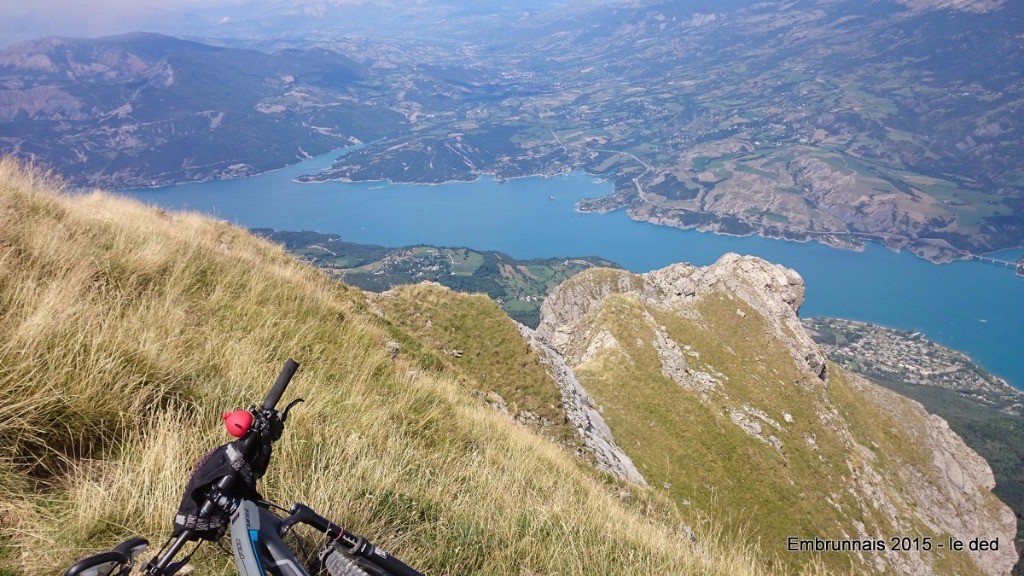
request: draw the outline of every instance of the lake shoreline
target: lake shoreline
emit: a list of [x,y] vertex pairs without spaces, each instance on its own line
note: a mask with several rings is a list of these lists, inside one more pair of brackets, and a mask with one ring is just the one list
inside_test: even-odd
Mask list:
[[644,272],[678,262],[708,265],[727,252],[755,255],[797,270],[805,280],[807,292],[802,314],[841,317],[925,332],[929,338],[965,352],[988,370],[1014,383],[1024,385],[1024,316],[1012,313],[1024,299],[1024,282],[1010,271],[972,259],[937,266],[912,254],[884,249],[881,243],[868,242],[858,251],[836,248],[817,242],[700,232],[634,220],[623,210],[603,214],[577,211],[577,201],[613,193],[612,183],[596,183],[593,175],[581,172],[511,179],[500,183],[483,175],[474,181],[427,188],[422,186],[390,183],[380,189],[381,181],[354,183],[324,182],[314,187],[292,182],[293,177],[328,166],[341,153],[337,151],[252,178],[123,191],[127,195],[167,209],[185,209],[211,213],[246,227],[336,233],[346,241],[398,248],[411,245],[462,246],[503,252],[520,259],[589,254],[619,263],[632,271]]
[[[914,243],[922,240],[904,237],[888,238],[870,233],[813,231],[792,231],[780,229],[778,234],[767,233],[764,227],[746,223],[754,229],[749,235],[720,230],[724,216],[705,212],[692,212],[716,219],[706,224],[688,224],[670,222],[668,218],[656,213],[648,217],[634,215],[631,205],[618,204],[606,209],[596,207],[602,200],[611,199],[617,194],[614,189],[610,194],[584,199],[575,207],[580,213],[606,213],[625,209],[630,218],[656,225],[735,237],[757,236],[762,238],[800,243],[816,242],[834,248],[845,250],[862,251],[867,243],[877,244],[897,253],[905,250],[910,254],[927,262],[940,265],[958,261],[984,258],[990,255],[1011,250],[1024,250],[1024,242],[1017,245],[1000,248],[987,252],[979,253],[953,248],[934,247],[925,243],[920,252],[913,251]],[[502,176],[488,171],[472,171],[472,179],[455,179],[437,182],[424,182],[386,178],[377,180],[355,180],[344,178],[314,179],[312,173],[307,180],[297,176],[293,181],[302,184],[319,184],[333,182],[348,184],[383,183],[390,186],[407,185],[439,187],[477,182],[487,177],[499,185],[516,180],[534,178],[551,178],[579,173],[615,184],[613,180],[605,180],[601,175],[575,169],[569,169],[559,172],[530,174],[514,176]],[[835,236],[856,236],[863,241],[839,241]],[[594,208],[584,208],[579,205],[586,200],[593,204]],[[926,248],[932,248],[935,252],[934,257],[924,253]],[[787,232],[796,235],[805,235],[805,239],[788,236]],[[347,152],[359,147],[341,149]],[[892,245],[895,240],[903,245]]]
[[[607,213],[625,209],[628,216],[634,220],[684,230],[741,238],[753,236],[802,244],[816,242],[832,248],[862,252],[866,244],[876,244],[898,253],[905,249],[910,254],[927,262],[940,265],[958,261],[990,258],[992,254],[1016,250],[1022,250],[1018,260],[1024,262],[1024,242],[1017,245],[1000,248],[989,252],[977,253],[956,249],[953,255],[946,251],[932,257],[917,253],[907,246],[914,241],[908,238],[898,238],[906,245],[894,246],[881,237],[865,233],[863,242],[830,241],[832,236],[850,235],[861,236],[859,232],[823,232],[805,231],[792,233],[807,235],[806,239],[786,236],[786,230],[780,230],[778,234],[766,233],[764,227],[756,228],[748,234],[724,231],[719,228],[722,220],[715,220],[706,224],[688,224],[670,222],[667,217],[654,214],[650,217],[636,216],[628,204],[619,204],[607,209],[595,207],[602,200],[611,199],[617,192],[613,189],[611,193],[582,199],[575,207],[580,213]],[[553,178],[579,173],[597,179],[599,183],[615,183],[600,175],[580,170],[570,169],[559,172],[506,176],[484,171],[473,171],[473,179],[436,182],[420,182],[397,180],[388,178],[377,180],[355,180],[339,178],[325,179],[312,179],[315,174],[322,171],[339,158],[373,143],[360,143],[330,151],[320,155],[297,158],[295,163],[249,175],[222,178],[214,176],[210,178],[117,190],[158,190],[175,186],[244,180],[276,174],[329,158],[327,163],[318,167],[311,173],[305,170],[290,179],[297,184],[324,184],[328,183],[355,184],[375,183],[390,186],[401,186],[405,185],[439,187],[474,183],[487,178],[499,185],[518,180],[537,178]],[[593,203],[595,208],[581,208],[580,204],[586,201]],[[723,217],[713,213],[693,212],[719,219]],[[1022,271],[1011,268],[1010,273],[1024,278]]]

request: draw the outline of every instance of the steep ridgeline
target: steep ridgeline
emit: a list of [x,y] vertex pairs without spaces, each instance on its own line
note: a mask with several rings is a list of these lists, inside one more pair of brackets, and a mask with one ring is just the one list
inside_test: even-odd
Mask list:
[[[643,275],[604,269],[585,270],[556,289],[544,304],[537,334],[565,358],[613,433],[646,481],[695,514],[711,514],[736,529],[747,528],[780,563],[794,567],[807,566],[817,554],[800,550],[800,539],[811,540],[810,546],[868,546],[869,550],[821,552],[816,557],[830,569],[860,573],[939,574],[1008,574],[1017,557],[1012,545],[1016,526],[1012,512],[990,492],[994,484],[990,467],[936,416],[929,415],[920,405],[827,362],[796,317],[804,292],[803,280],[795,272],[756,258],[728,254],[706,269],[681,263]],[[998,551],[966,551],[975,538],[1000,542]],[[950,552],[951,539],[965,542],[965,552]]]
[[646,482],[629,457],[617,444],[602,416],[561,355],[547,345],[528,327],[511,321],[492,300],[481,294],[461,294],[434,282],[424,282],[417,285],[404,285],[370,297],[379,316],[417,337],[412,346],[424,346],[436,353],[444,364],[463,375],[462,381],[471,388],[472,393],[515,422],[532,427],[544,435],[584,456],[600,469],[626,481],[646,487]]

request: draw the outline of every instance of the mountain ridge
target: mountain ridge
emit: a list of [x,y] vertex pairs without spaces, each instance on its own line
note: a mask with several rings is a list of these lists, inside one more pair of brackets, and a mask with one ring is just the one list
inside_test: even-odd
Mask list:
[[361,103],[354,101],[352,93],[367,71],[355,62],[339,54],[317,48],[269,54],[251,49],[226,48],[150,33],[134,33],[91,40],[56,38],[21,43],[0,52],[0,146],[7,152],[31,158],[57,170],[81,186],[150,186],[183,181],[246,176],[276,168],[365,139],[370,141],[400,121],[397,115],[372,104],[373,95],[364,93]]
[[[766,541],[781,541],[797,527],[820,537],[872,539],[879,532],[947,535],[998,530],[1001,541],[1012,542],[1016,521],[1013,513],[989,494],[995,483],[990,467],[949,430],[947,423],[914,402],[828,363],[797,320],[796,311],[803,297],[803,282],[793,271],[753,258],[729,254],[705,269],[680,264],[642,275],[610,270],[585,270],[554,290],[545,302],[538,333],[563,355],[596,403],[605,407],[604,415],[613,434],[649,480],[653,469],[667,492],[684,507],[711,498],[738,508],[760,502],[767,519],[753,530]],[[830,569],[863,573],[892,569],[899,573],[935,573],[948,559],[890,551],[884,555],[858,554],[855,559],[828,557]],[[1005,550],[998,556],[977,554],[972,557],[989,573],[1008,573],[1017,559],[1015,550]],[[813,462],[815,481],[800,478],[804,457]],[[788,524],[773,527],[767,517],[790,515]],[[752,480],[713,485],[722,475]],[[734,452],[749,460],[741,464],[728,455]]]

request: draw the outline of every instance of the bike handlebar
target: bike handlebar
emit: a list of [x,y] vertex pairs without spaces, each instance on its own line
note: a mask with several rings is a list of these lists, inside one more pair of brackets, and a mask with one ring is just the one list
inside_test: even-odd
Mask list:
[[299,363],[289,357],[268,394],[262,405],[262,410],[273,410],[289,384],[291,379],[299,367]]
[[[147,567],[147,574],[163,574],[172,564],[173,559],[182,548],[190,541],[194,539],[196,532],[192,530],[184,530],[162,552],[159,556],[153,559]],[[300,364],[290,357],[286,362],[266,397],[260,409],[261,413],[273,411],[289,384]],[[244,457],[250,458],[258,440],[257,435],[249,434],[242,442]],[[215,485],[220,491],[229,492],[236,480],[235,474],[230,474],[221,478]],[[200,517],[206,517],[216,512],[217,504],[207,498],[198,512]]]

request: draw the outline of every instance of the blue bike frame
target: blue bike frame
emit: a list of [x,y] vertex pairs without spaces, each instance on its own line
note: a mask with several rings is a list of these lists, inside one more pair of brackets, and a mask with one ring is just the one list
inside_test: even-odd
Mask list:
[[248,500],[243,499],[231,518],[230,533],[232,548],[239,574],[245,576],[310,576],[302,564],[282,539],[281,534],[282,519],[269,511]]

